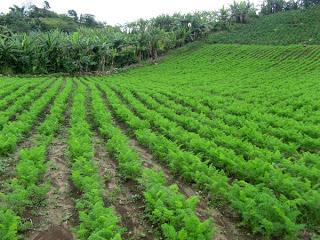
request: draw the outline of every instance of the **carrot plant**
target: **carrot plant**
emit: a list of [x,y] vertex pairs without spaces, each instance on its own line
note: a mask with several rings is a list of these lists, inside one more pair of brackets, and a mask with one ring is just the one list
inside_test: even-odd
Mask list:
[[[0,110],[3,110],[7,108],[9,104],[26,94],[27,91],[31,91],[33,89],[39,84],[38,82],[39,80],[34,81],[36,82],[27,82],[21,81],[17,83],[19,83],[23,82],[24,84],[16,90],[14,90],[8,95],[4,97],[0,100]],[[8,92],[10,92],[9,90]]]
[[121,239],[121,235],[124,231],[119,226],[119,219],[112,208],[106,208],[103,202],[101,181],[97,170],[92,161],[93,156],[92,135],[89,124],[87,123],[86,116],[87,112],[86,107],[86,90],[83,84],[79,82],[73,98],[73,105],[71,111],[71,126],[69,130],[69,140],[68,138],[69,151],[71,159],[71,180],[80,192],[80,195],[76,202],[76,208],[79,213],[79,225],[76,229],[76,232],[78,239]]
[[0,238],[4,240],[13,240],[17,239],[17,234],[20,220],[12,211],[7,209],[2,209],[4,208],[0,207]]
[[12,115],[18,115],[19,111],[20,111],[30,106],[30,103],[39,97],[41,97],[41,95],[50,85],[54,81],[44,81],[42,85],[41,83],[40,86],[27,94],[25,94],[22,98],[18,98],[18,96],[16,96],[17,98],[15,102],[7,109],[0,114],[0,129],[2,129],[5,124],[10,121],[10,117],[12,117]]
[[[256,158],[246,161],[244,157],[234,152],[231,147],[227,148],[221,146],[221,143],[214,144],[218,136],[214,134],[214,140],[209,140],[199,137],[203,135],[201,131],[205,131],[210,129],[198,126],[199,131],[196,131],[197,134],[190,133],[188,130],[192,131],[192,126],[197,126],[196,121],[187,117],[182,129],[176,122],[180,121],[176,119],[184,116],[175,114],[173,110],[165,108],[158,104],[151,98],[144,97],[148,99],[145,103],[147,107],[144,107],[141,103],[139,108],[135,108],[141,115],[143,119],[147,119],[163,133],[171,139],[175,140],[187,149],[200,154],[211,163],[217,167],[225,169],[232,175],[253,183],[257,182],[263,184],[276,192],[285,196],[289,199],[297,202],[302,212],[317,219],[320,214],[315,208],[314,200],[320,201],[320,193],[312,187],[309,181],[304,181],[283,172],[283,170],[276,167],[271,163],[261,158]],[[128,92],[128,102],[134,103],[134,97]],[[149,110],[147,106],[154,105],[151,109],[155,109],[158,111]],[[162,116],[158,114],[163,108],[164,113]],[[232,144],[233,138],[229,139]],[[138,105],[140,101],[136,101]]]
[[[66,109],[66,103],[72,88],[72,82],[67,82],[66,85],[59,96],[55,100],[49,112],[44,121],[38,128],[38,132],[32,143],[32,147],[22,149],[19,153],[19,160],[16,166],[16,177],[7,182],[7,194],[3,194],[1,200],[0,211],[4,212],[5,208],[11,209],[5,213],[12,222],[6,223],[6,219],[0,219],[0,225],[3,225],[3,234],[11,234],[11,238],[7,239],[18,239],[17,231],[19,226],[20,231],[23,227],[23,215],[28,207],[31,208],[35,206],[39,206],[44,200],[49,189],[49,183],[40,183],[47,169],[46,160],[46,154],[49,146],[52,141],[54,136],[60,125],[63,114]],[[44,128],[50,123],[50,129]],[[54,87],[52,92],[55,93]]]
[[114,126],[111,113],[106,111],[106,107],[100,94],[96,87],[92,85],[92,103],[94,119],[101,133],[107,140],[106,148],[117,160],[119,164],[119,172],[126,178],[132,179],[143,186],[143,193],[146,206],[145,210],[150,221],[158,227],[162,236],[166,239],[211,239],[214,233],[213,223],[210,219],[203,222],[196,216],[195,209],[198,201],[195,197],[187,199],[180,193],[176,185],[168,186],[162,172],[159,173],[143,167],[141,160],[135,150],[130,147],[128,142],[128,138],[122,133],[120,129]]
[[36,100],[28,111],[21,114],[16,121],[5,124],[2,129],[0,133],[0,155],[5,155],[13,151],[18,143],[21,139],[24,134],[31,129],[32,125],[39,115],[45,108],[49,102],[57,92],[61,84],[61,81],[56,81],[53,85],[43,96]]
[[[297,222],[297,217],[302,213],[297,210],[297,202],[292,202],[285,198],[278,200],[272,191],[262,186],[258,186],[254,187],[249,184],[241,184],[241,182],[234,182],[231,186],[227,181],[226,176],[218,171],[212,166],[207,166],[207,163],[202,161],[199,157],[191,153],[181,150],[176,144],[165,137],[159,136],[148,129],[135,129],[130,124],[128,119],[135,118],[139,120],[130,110],[125,110],[126,106],[121,102],[115,93],[111,91],[108,87],[104,87],[113,109],[117,113],[126,111],[126,114],[117,115],[132,128],[139,142],[148,147],[157,157],[166,161],[173,170],[180,173],[188,181],[195,183],[203,189],[210,192],[212,196],[227,200],[243,218],[244,224],[249,225],[255,233],[263,233],[271,236],[288,235],[293,236],[297,234],[301,227]],[[239,196],[244,195],[248,199],[250,193],[251,203],[250,208],[245,209],[236,207],[243,201]],[[234,195],[225,190],[230,189],[239,189],[239,191],[231,191]],[[135,100],[131,97],[128,102],[135,105]],[[268,208],[260,208],[263,205],[269,206]],[[158,116],[157,121],[163,123]],[[260,195],[266,196],[260,199]],[[271,206],[278,206],[273,209]],[[293,214],[289,215],[290,211]],[[248,213],[250,217],[247,218]]]
[[5,78],[0,86],[1,87],[0,91],[0,95],[1,99],[7,96],[11,93],[15,91],[24,84],[25,84],[25,81],[22,81],[15,78],[11,79],[12,80],[6,79]]
[[163,236],[167,239],[211,239],[214,232],[214,228],[211,221],[208,220],[201,222],[194,212],[198,201],[197,197],[192,197],[186,200],[183,195],[179,193],[179,189],[177,185],[166,186],[166,181],[162,172],[160,173],[150,169],[144,169],[142,178],[139,180],[145,188],[144,194],[146,206],[146,211],[151,221],[156,225],[160,225]]

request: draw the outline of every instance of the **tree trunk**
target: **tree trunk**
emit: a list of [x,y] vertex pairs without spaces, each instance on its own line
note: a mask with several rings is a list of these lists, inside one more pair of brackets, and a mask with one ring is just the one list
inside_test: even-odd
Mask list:
[[101,71],[104,72],[105,72],[105,64],[106,62],[105,57],[102,57],[101,64]]
[[112,54],[111,56],[111,60],[110,58],[111,62],[110,69],[109,70],[113,71],[115,62],[114,58],[115,58]]
[[141,63],[142,59],[142,51],[139,51],[138,54],[138,63]]
[[154,49],[154,59],[157,60],[158,56],[158,54],[157,49]]

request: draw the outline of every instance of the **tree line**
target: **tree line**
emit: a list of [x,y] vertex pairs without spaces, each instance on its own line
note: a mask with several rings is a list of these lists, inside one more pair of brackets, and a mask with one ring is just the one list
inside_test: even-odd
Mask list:
[[76,31],[80,26],[91,27],[95,28],[104,26],[103,23],[97,21],[94,15],[88,14],[81,14],[79,17],[75,10],[68,10],[67,14],[59,14],[55,12],[50,10],[51,9],[50,5],[48,1],[44,1],[42,8],[32,4],[20,6],[14,5],[10,8],[8,14],[0,14],[0,27],[9,29],[12,33],[31,32],[45,32],[58,29],[64,32],[72,32]]
[[262,2],[260,14],[262,15],[266,15],[273,14],[279,12],[291,10],[304,9],[312,7],[316,5],[320,4],[320,0],[287,0],[289,1],[281,0],[266,0]]
[[228,7],[224,7],[217,11],[207,11],[184,14],[163,15],[147,20],[142,19],[119,26],[111,26],[97,21],[93,15],[87,14],[78,15],[75,10],[69,10],[67,14],[58,14],[50,10],[50,5],[46,0],[42,9],[33,5],[28,7],[13,6],[7,14],[0,15],[0,73],[11,74],[33,74],[62,72],[71,73],[80,73],[98,71],[105,71],[141,62],[149,59],[153,61],[157,60],[158,56],[171,49],[177,48],[202,38],[213,32],[226,31],[234,24],[246,24],[253,18],[257,18],[263,14],[269,14],[299,8],[306,8],[316,4],[319,0],[299,0],[294,8],[287,8],[288,4],[277,5],[279,0],[267,0],[263,3],[260,13],[250,1],[235,2]]

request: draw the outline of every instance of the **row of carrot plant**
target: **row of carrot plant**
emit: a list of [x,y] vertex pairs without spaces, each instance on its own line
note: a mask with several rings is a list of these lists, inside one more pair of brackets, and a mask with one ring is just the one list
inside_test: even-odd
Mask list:
[[36,82],[26,82],[21,86],[11,92],[10,90],[9,93],[11,93],[1,98],[0,103],[0,110],[4,110],[8,105],[13,103],[17,98],[19,98],[24,95],[27,91],[31,91],[32,90],[39,84],[38,81],[34,81]]
[[32,129],[33,124],[35,123],[41,113],[45,108],[50,100],[56,95],[58,91],[61,86],[62,82],[61,80],[56,80],[51,86],[41,97],[35,100],[33,98],[33,104],[30,98],[30,108],[26,111],[22,112],[21,114],[16,117],[15,121],[9,121],[4,124],[0,132],[0,155],[6,155],[14,151],[16,147],[18,142],[20,142],[23,136]]
[[[11,119],[13,115],[15,119],[17,115],[18,115],[20,111],[24,110],[29,107],[34,100],[35,99],[39,97],[43,94],[53,81],[45,81],[42,86],[42,84],[37,88],[25,94],[24,94],[20,99],[18,94],[13,104],[6,109],[0,113],[0,129],[2,129],[3,125],[10,121],[10,117]],[[20,91],[15,91],[18,92]]]
[[26,83],[26,81],[19,81],[11,82],[14,81],[12,78],[10,82],[10,80],[6,80],[1,83],[3,84],[0,84],[1,89],[0,90],[0,97],[1,99],[6,96],[15,91],[20,87]]
[[[302,206],[309,208],[308,215],[314,212],[315,217],[319,215],[314,209],[318,200],[320,201],[320,195],[318,191],[314,190],[309,181],[305,181],[284,173],[282,169],[274,165],[277,159],[271,158],[272,162],[266,161],[264,152],[257,156],[251,157],[250,161],[246,161],[246,155],[237,154],[236,149],[240,145],[231,146],[235,140],[231,137],[227,141],[223,142],[219,141],[219,136],[216,132],[210,133],[211,128],[203,127],[197,123],[196,119],[189,118],[179,115],[174,112],[174,108],[167,108],[155,102],[152,98],[145,96],[143,102],[146,107],[144,111],[151,113],[149,117],[155,122],[160,118],[165,120],[169,119],[166,128],[173,132],[168,136],[175,139],[181,144],[196,153],[201,153],[203,157],[217,166],[224,169],[231,174],[242,179],[252,182],[264,183],[264,184],[277,192],[286,196],[290,199],[302,198],[305,202]],[[313,185],[316,185],[319,172],[315,172]],[[289,161],[287,164],[289,168],[295,165]],[[243,151],[248,153],[247,148]],[[179,128],[181,122],[182,129]],[[172,129],[177,129],[175,133]],[[194,129],[195,125],[198,128]],[[197,134],[192,134],[193,131]],[[255,148],[255,153],[258,151]],[[249,146],[242,144],[246,147]],[[183,137],[187,135],[191,136]],[[307,171],[306,167],[304,170]]]
[[78,81],[77,84],[78,85],[73,98],[73,105],[71,111],[70,125],[68,142],[70,157],[71,180],[79,192],[79,196],[76,202],[76,208],[79,214],[79,225],[76,229],[77,238],[85,240],[90,239],[121,239],[121,235],[123,231],[119,226],[119,218],[115,213],[113,207],[105,207],[102,193],[103,189],[97,167],[93,164],[93,155],[92,134],[87,119],[88,110],[86,104],[87,89],[82,82]]
[[[125,105],[128,104],[132,107],[145,107],[138,104],[135,98],[127,96],[126,103],[122,102],[115,92],[108,87],[102,87],[106,92],[113,110],[119,119],[125,122],[132,130],[139,142],[151,150],[155,156],[167,163],[173,172],[177,172],[184,177],[187,181],[195,184],[210,193],[211,197],[216,200],[221,199],[228,202],[242,217],[244,223],[252,228],[253,232],[259,232],[269,236],[290,235],[295,235],[302,227],[298,222],[297,218],[300,213],[297,208],[297,203],[291,201],[284,197],[278,199],[274,193],[268,188],[262,185],[252,185],[242,180],[234,180],[231,185],[228,179],[224,173],[214,168],[214,166],[201,158],[188,151],[183,150],[177,144],[174,139],[169,139],[158,131],[165,129],[161,118],[153,119],[158,122],[158,127],[154,128],[151,120],[152,114],[145,115],[141,119]],[[173,133],[176,137],[177,132]]]
[[[272,144],[273,143],[268,142],[268,136],[261,136],[261,143],[270,144],[270,147],[265,148],[254,143],[238,135],[239,131],[235,128],[231,128],[219,119],[211,119],[198,113],[196,113],[185,107],[173,101],[169,100],[166,96],[157,94],[158,95],[152,95],[153,99],[162,105],[160,108],[156,107],[152,103],[152,109],[159,110],[158,112],[163,113],[160,109],[165,106],[175,111],[172,113],[165,116],[171,119],[176,119],[178,124],[190,131],[198,133],[201,136],[209,140],[215,147],[218,145],[229,149],[242,156],[244,160],[262,159],[272,164],[277,163],[276,167],[283,169],[282,171],[287,172],[296,177],[303,177],[309,180],[314,186],[318,182],[320,174],[320,169],[315,165],[310,165],[307,161],[303,161],[303,156],[300,156],[295,149],[293,153],[299,160],[299,162],[295,162],[290,156],[287,156],[288,151],[282,152],[276,150],[277,145],[273,144],[283,143],[279,140]],[[251,136],[247,131],[243,132],[246,136]],[[145,99],[150,99],[151,98],[145,95]],[[310,153],[306,153],[303,155],[313,155]],[[171,110],[165,109],[166,113]],[[259,138],[255,135],[254,135],[255,139]]]
[[[23,217],[27,208],[32,209],[40,205],[44,200],[49,189],[49,183],[42,180],[47,169],[47,159],[46,159],[48,148],[60,126],[63,115],[67,107],[66,103],[72,89],[72,82],[67,82],[60,94],[55,99],[49,112],[42,123],[37,127],[35,136],[31,143],[31,147],[24,148],[20,150],[14,178],[8,180],[6,187],[6,193],[1,194],[0,214],[5,217],[0,219],[0,238],[6,240],[10,240],[19,239],[19,232],[29,228],[31,223],[25,221]],[[43,111],[46,106],[48,106],[50,99],[57,94],[61,81],[57,81],[58,85],[48,90],[48,94],[45,98],[39,99],[36,103],[38,108],[28,113],[37,116],[38,110]]]
[[128,138],[122,132],[113,122],[111,113],[107,109],[100,93],[95,86],[92,86],[92,102],[94,118],[101,134],[107,140],[106,148],[118,162],[118,167],[119,171],[124,178],[128,178],[143,186],[143,193],[145,204],[145,210],[149,219],[154,225],[159,227],[160,235],[167,239],[211,239],[214,230],[211,219],[201,222],[194,212],[199,199],[195,197],[187,199],[179,191],[176,185],[169,186],[162,172],[157,172],[154,170],[143,167],[142,161],[135,150],[130,147]]

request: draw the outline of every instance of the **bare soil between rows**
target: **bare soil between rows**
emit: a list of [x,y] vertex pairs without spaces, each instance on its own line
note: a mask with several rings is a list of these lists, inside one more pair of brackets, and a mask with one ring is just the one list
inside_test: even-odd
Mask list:
[[106,189],[104,193],[105,202],[107,207],[113,206],[118,214],[121,218],[121,225],[127,230],[123,236],[126,239],[143,239],[150,240],[155,239],[152,234],[153,230],[149,223],[144,218],[144,204],[141,198],[141,193],[137,188],[137,184],[132,181],[123,181],[117,173],[117,164],[107,152],[105,148],[105,141],[95,133],[94,142],[95,156],[94,161],[98,166],[101,179],[104,179],[104,185]]
[[34,238],[34,240],[73,240],[74,238],[71,232],[62,226],[51,226],[49,229],[41,233]]
[[74,204],[73,195],[74,191],[73,186],[69,181],[70,173],[69,164],[67,154],[67,130],[69,126],[71,102],[72,97],[69,96],[69,100],[67,104],[67,110],[64,114],[61,126],[55,138],[49,147],[47,155],[48,162],[47,163],[47,172],[43,180],[50,183],[50,189],[47,195],[46,204],[38,209],[39,210],[38,215],[31,216],[32,220],[34,224],[34,228],[26,234],[27,239],[32,240],[49,240],[53,239],[60,240],[71,240],[75,239],[74,235],[71,230],[76,224],[77,215]]

